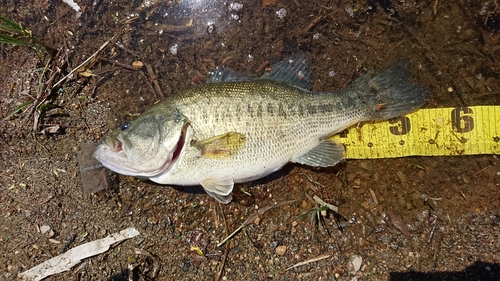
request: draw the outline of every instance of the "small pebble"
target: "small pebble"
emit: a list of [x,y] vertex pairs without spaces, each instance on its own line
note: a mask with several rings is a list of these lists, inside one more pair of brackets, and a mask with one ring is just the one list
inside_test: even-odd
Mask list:
[[282,256],[286,253],[287,247],[285,246],[277,246],[275,250],[278,255]]
[[215,27],[213,23],[209,23],[207,27],[207,32],[208,34],[212,34],[215,30]]
[[276,13],[277,15],[280,19],[284,19],[286,17],[287,13],[286,9],[284,8],[279,9]]
[[44,234],[48,233],[48,230],[49,232],[51,228],[49,227],[51,226],[46,225],[42,225],[40,228],[40,230],[41,234],[46,235]]
[[178,46],[179,45],[176,44],[172,45],[169,49],[170,53],[174,55],[177,55],[178,51]]
[[301,208],[303,209],[307,209],[309,208],[309,204],[307,200],[303,200],[301,203]]
[[236,2],[232,3],[231,3],[228,8],[229,11],[238,11],[242,9],[243,8],[243,4]]
[[352,269],[351,273],[354,274],[360,270],[361,266],[363,260],[361,256],[357,255],[352,255],[350,259],[350,266],[352,266],[351,271]]
[[144,65],[144,63],[140,61],[136,61],[132,62],[132,67],[135,69],[141,69]]
[[270,244],[270,248],[271,250],[275,250],[277,248],[278,244],[278,242],[276,241],[272,241]]
[[258,217],[256,217],[254,221],[255,226],[256,225],[259,225],[260,223],[260,218]]
[[399,179],[401,183],[406,183],[407,181],[407,179],[404,173],[400,171],[399,170],[396,174]]

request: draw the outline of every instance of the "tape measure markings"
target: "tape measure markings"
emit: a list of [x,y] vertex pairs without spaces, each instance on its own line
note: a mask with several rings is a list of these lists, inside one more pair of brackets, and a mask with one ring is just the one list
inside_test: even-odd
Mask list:
[[421,109],[410,114],[384,122],[364,123],[360,126],[352,127],[343,132],[332,137],[332,139],[342,142],[346,147],[346,158],[354,159],[387,158],[417,155],[424,156],[494,154],[500,154],[500,106],[472,106],[466,107]]

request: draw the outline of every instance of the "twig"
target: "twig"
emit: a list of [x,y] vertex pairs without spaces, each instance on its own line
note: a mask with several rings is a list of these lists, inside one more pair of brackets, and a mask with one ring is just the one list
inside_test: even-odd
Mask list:
[[153,84],[157,93],[160,97],[164,97],[163,93],[159,85],[157,77],[151,65],[147,63],[145,63],[146,68],[149,78],[149,79]]
[[302,262],[300,262],[284,270],[287,271],[294,268],[314,262],[322,260],[328,258],[332,256],[331,254],[327,254],[320,256],[306,260]]
[[269,61],[267,60],[265,61],[257,68],[255,72],[258,73],[262,72],[266,67],[268,64],[269,66]]
[[427,243],[430,244],[434,235],[435,230],[437,227],[437,223],[435,222],[432,227],[430,232],[428,236]]
[[423,39],[419,37],[416,31],[412,28],[408,26],[405,26],[406,29],[408,33],[414,37],[417,41],[430,55],[432,60],[439,65],[440,65],[438,57],[434,51],[432,49]]
[[305,34],[309,32],[311,28],[315,26],[318,22],[322,20],[323,16],[321,15],[319,16],[318,16],[311,21],[308,26],[304,29],[302,33]]
[[103,58],[102,60],[107,62],[113,65],[115,65],[119,66],[128,70],[137,71],[141,69],[139,68],[135,68],[130,65],[125,64],[115,61],[108,59]]
[[108,40],[94,53],[83,62],[79,65],[76,67],[65,76],[52,86],[52,89],[56,88],[59,85],[69,77],[94,58],[103,50],[116,38],[120,36],[124,33],[125,29],[122,29],[119,33],[114,35],[113,37]]
[[438,4],[439,0],[435,0],[434,4],[433,5],[433,13],[435,17],[437,14]]
[[473,174],[473,177],[475,177],[479,174],[483,172],[488,169],[489,169],[490,166],[488,166],[478,171]]
[[234,231],[217,245],[219,247],[224,244],[227,240],[231,238],[237,233],[244,227],[248,225],[255,220],[255,218],[274,208],[279,207],[299,201],[297,200],[289,200],[291,201],[286,201],[273,205],[267,206],[259,210],[251,215]]
[[298,7],[296,8],[302,8],[302,6],[298,0],[293,0],[294,4]]
[[373,202],[377,205],[378,205],[378,201],[375,193],[371,188],[369,189]]
[[331,210],[337,213],[338,213],[338,207],[334,205],[327,203],[317,196],[315,195],[314,194],[313,198],[316,203],[323,207],[323,206],[326,207]]

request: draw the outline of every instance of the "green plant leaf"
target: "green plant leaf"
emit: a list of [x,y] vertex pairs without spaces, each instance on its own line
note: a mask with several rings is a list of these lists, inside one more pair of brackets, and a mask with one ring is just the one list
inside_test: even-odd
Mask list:
[[27,45],[27,42],[24,41],[20,39],[18,39],[9,35],[0,34],[0,43],[11,44],[23,45]]
[[41,112],[45,111],[55,108],[59,108],[61,107],[53,104],[41,104],[39,108]]
[[17,107],[10,113],[5,117],[1,120],[5,121],[7,120],[14,115],[28,106],[34,102],[31,100],[22,104]]
[[29,35],[29,32],[23,28],[22,27],[22,26],[16,23],[4,16],[0,15],[0,21],[4,23],[5,24],[0,24],[0,30],[11,31],[17,31],[22,33],[25,35]]

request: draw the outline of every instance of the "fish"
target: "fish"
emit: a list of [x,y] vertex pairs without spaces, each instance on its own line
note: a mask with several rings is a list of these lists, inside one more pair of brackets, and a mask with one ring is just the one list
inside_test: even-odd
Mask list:
[[410,82],[410,65],[408,60],[400,59],[378,74],[371,70],[358,78],[345,89],[328,92],[312,92],[312,61],[303,53],[299,53],[276,64],[271,71],[260,77],[252,78],[226,68],[217,68],[210,73],[205,84],[199,85],[170,96],[152,106],[134,120],[125,122],[108,134],[92,155],[104,166],[117,173],[147,179],[163,185],[192,186],[201,185],[206,193],[225,205],[232,200],[231,193],[235,184],[257,180],[279,170],[289,162],[315,167],[331,167],[344,159],[345,146],[328,138],[360,122],[384,120],[398,117],[413,111],[424,105],[429,96],[428,92],[416,83]]

